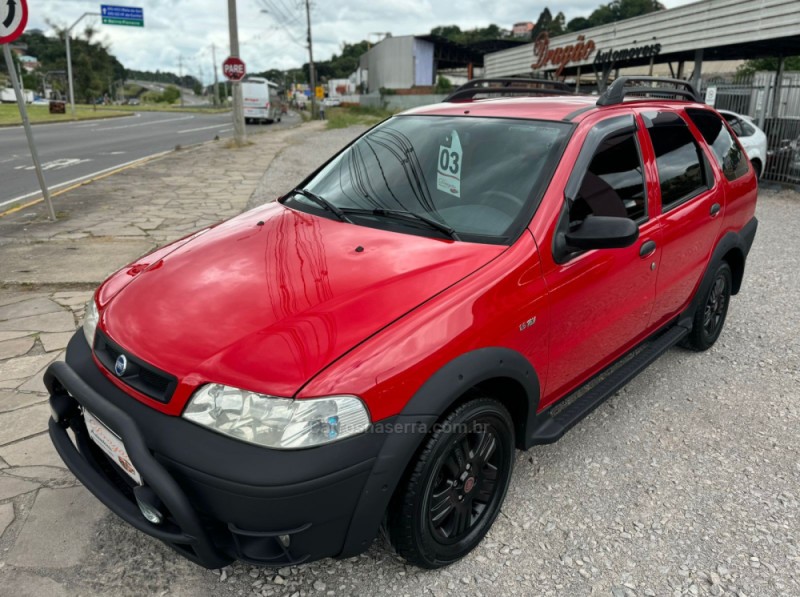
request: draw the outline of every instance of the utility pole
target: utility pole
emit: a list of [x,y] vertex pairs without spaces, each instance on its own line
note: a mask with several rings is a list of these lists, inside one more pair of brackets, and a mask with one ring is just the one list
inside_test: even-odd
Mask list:
[[214,83],[214,106],[216,107],[220,101],[219,94],[218,76],[216,54],[216,45],[212,43],[212,59],[213,63]]
[[183,60],[182,55],[179,58],[179,83],[178,87],[180,96],[180,103],[182,109],[184,107],[183,86]]
[[310,0],[305,0],[306,13],[307,19],[307,38],[309,54],[309,72],[311,91],[310,95],[311,103],[311,111],[312,119],[317,118],[316,95],[316,75],[313,57],[312,36],[310,13]]
[[[234,134],[234,139],[237,146],[243,146],[246,142],[246,132],[244,120],[242,88],[240,81],[232,81],[233,114]],[[236,58],[240,58],[238,32],[238,27],[236,5],[236,0],[228,0],[229,38],[230,36],[230,56]]]
[[72,68],[71,53],[70,40],[72,31],[86,16],[101,16],[100,13],[90,12],[86,12],[73,23],[65,32],[66,52],[69,89],[69,97],[72,117],[75,118],[75,111],[74,90]]

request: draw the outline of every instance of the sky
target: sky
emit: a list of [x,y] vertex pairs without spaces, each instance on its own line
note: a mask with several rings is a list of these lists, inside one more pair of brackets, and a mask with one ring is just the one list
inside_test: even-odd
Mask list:
[[[377,32],[399,35],[428,33],[434,26],[454,24],[467,29],[495,23],[509,30],[514,22],[535,21],[546,4],[540,1],[474,0],[403,0],[344,0],[332,1],[317,0],[311,4],[314,60],[325,60],[340,52],[342,43],[354,43],[364,39],[378,40]],[[81,32],[86,24],[98,24],[100,39],[104,40],[126,68],[141,70],[157,70],[178,72],[179,60],[183,62],[185,71],[206,82],[213,80],[212,44],[216,44],[218,65],[228,55],[229,45],[227,4],[226,0],[122,0],[119,4],[144,8],[144,29],[100,24],[100,17],[86,17],[74,32]],[[238,8],[240,51],[249,72],[300,67],[307,59],[304,0],[237,0]],[[50,23],[60,26],[70,26],[85,12],[100,12],[100,3],[82,0],[28,0],[30,15],[28,27],[50,31]],[[588,16],[595,7],[609,0],[567,0],[562,3],[550,3],[551,12],[563,11],[568,20],[577,16]],[[660,0],[669,9],[694,0]]]

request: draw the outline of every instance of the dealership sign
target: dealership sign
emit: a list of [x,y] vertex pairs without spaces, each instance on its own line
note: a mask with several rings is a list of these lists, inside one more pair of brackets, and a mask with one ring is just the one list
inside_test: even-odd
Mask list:
[[549,65],[557,68],[555,75],[560,76],[564,68],[571,63],[582,62],[586,61],[596,47],[593,40],[586,40],[582,34],[577,37],[577,43],[554,49],[550,49],[550,40],[549,35],[546,31],[540,33],[537,37],[534,43],[534,55],[538,60],[531,66],[535,70],[545,69]]
[[594,64],[598,66],[607,66],[618,62],[622,62],[639,58],[652,58],[658,55],[661,50],[661,43],[652,44],[616,50],[612,48],[598,51],[594,60]]
[[[584,35],[578,35],[576,43],[551,49],[549,35],[546,31],[539,34],[536,38],[533,45],[533,51],[536,62],[532,64],[532,70],[546,70],[550,68],[556,68],[554,76],[560,76],[565,68],[571,64],[585,63],[596,49],[596,44],[592,39],[586,40]],[[607,48],[596,52],[593,62],[596,67],[603,67],[610,68],[613,64],[641,58],[652,58],[659,55],[661,51],[661,44],[657,43],[620,49]]]

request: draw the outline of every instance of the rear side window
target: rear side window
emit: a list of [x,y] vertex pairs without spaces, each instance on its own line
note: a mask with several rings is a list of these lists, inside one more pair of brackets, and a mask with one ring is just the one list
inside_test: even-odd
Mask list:
[[666,211],[708,189],[708,181],[703,154],[687,125],[677,114],[666,112],[643,114],[655,152],[662,198],[662,210]]
[[731,181],[739,178],[748,172],[747,161],[742,151],[725,126],[721,118],[708,110],[696,109],[687,109],[686,112],[700,131],[704,139],[711,149],[726,178]]

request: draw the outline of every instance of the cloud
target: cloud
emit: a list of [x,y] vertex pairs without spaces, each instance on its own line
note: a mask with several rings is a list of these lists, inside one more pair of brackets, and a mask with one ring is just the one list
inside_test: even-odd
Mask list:
[[[229,54],[227,4],[225,0],[123,0],[120,4],[143,7],[145,18],[145,29],[100,24],[100,17],[87,17],[76,29],[76,34],[87,24],[98,24],[101,39],[105,39],[114,53],[128,69],[178,71],[179,58],[182,57],[185,71],[208,82],[212,79],[211,43],[217,45],[217,63]],[[544,5],[530,0],[488,3],[484,0],[463,0],[459,2],[436,0],[344,0],[340,2],[318,1],[312,3],[312,27],[315,59],[324,60],[339,52],[343,42],[355,43],[376,32],[390,32],[394,35],[424,34],[437,25],[458,24],[463,30],[494,23],[506,28],[521,20],[536,20]],[[307,60],[304,0],[238,0],[238,13],[241,54],[251,72],[298,67]],[[85,12],[99,12],[99,2],[80,0],[40,0],[28,3],[31,10],[28,28],[50,29],[46,22],[68,27]],[[562,10],[568,19],[588,15],[602,0],[569,0],[562,4],[552,4],[551,11]],[[686,4],[691,0],[661,0],[668,7]]]

